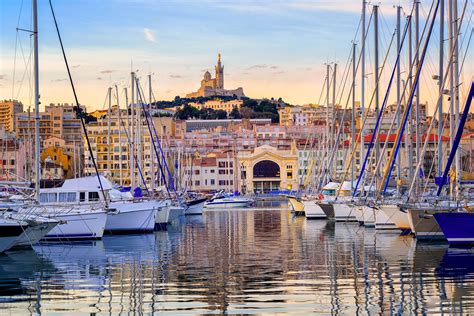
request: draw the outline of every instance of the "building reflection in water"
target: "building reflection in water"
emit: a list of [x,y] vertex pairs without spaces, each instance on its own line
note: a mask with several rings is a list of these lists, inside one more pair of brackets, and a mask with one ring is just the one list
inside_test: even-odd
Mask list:
[[146,235],[106,236],[102,241],[70,244],[41,244],[32,250],[12,251],[0,257],[0,312],[16,315],[50,313],[54,312],[65,314],[72,312],[113,314],[134,312],[147,313],[154,311],[174,313],[272,313],[281,312],[339,314],[386,314],[469,313],[474,311],[473,287],[474,265],[474,252],[469,249],[453,249],[444,244],[420,243],[411,237],[380,233],[351,224],[320,221],[308,221],[302,217],[294,217],[287,211],[257,210],[246,211],[215,211],[183,219],[181,223],[167,230]]

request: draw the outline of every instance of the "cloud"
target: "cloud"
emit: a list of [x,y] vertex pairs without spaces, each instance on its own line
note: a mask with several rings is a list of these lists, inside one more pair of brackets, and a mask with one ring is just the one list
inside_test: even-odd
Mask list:
[[253,65],[247,68],[248,70],[255,69],[264,69],[268,67],[268,65],[264,64],[255,64],[257,65]]
[[82,65],[74,65],[70,68],[78,68]]
[[168,89],[164,92],[166,93],[170,93],[174,90],[171,89]]
[[104,70],[99,72],[102,74],[109,74],[114,72],[114,70]]
[[181,79],[184,77],[180,75],[176,75],[172,74],[171,76],[170,74],[170,78],[177,79]]
[[102,77],[98,77],[95,79],[99,80],[102,80]]
[[7,75],[0,75],[0,80],[6,80],[7,79]]
[[269,67],[272,69],[277,69],[280,67],[274,65],[274,66]]
[[313,70],[312,69],[311,67],[308,67],[304,70],[309,71]]
[[60,82],[68,80],[66,78],[62,78],[60,79],[54,79],[50,81],[52,82]]
[[147,28],[144,28],[143,31],[145,38],[148,42],[156,43],[156,40],[155,31],[152,30]]
[[285,73],[285,71],[276,71],[278,72],[274,72],[272,73],[276,75]]

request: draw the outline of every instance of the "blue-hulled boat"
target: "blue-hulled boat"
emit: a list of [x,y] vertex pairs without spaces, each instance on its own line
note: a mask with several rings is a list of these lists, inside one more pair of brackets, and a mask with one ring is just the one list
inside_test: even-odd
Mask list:
[[465,245],[474,244],[474,213],[466,212],[448,212],[444,213],[439,213],[433,214],[436,220],[444,235],[450,244]]

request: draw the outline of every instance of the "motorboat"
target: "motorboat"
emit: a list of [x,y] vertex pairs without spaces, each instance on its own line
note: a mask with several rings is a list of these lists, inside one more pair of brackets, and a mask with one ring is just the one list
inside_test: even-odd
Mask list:
[[231,195],[223,192],[219,192],[206,202],[204,207],[207,209],[218,209],[239,208],[243,208],[251,206],[254,202],[254,200],[248,198],[237,196]]
[[196,197],[198,198],[191,199],[185,202],[187,207],[185,211],[185,215],[201,215],[203,211],[204,206],[207,199],[206,197]]

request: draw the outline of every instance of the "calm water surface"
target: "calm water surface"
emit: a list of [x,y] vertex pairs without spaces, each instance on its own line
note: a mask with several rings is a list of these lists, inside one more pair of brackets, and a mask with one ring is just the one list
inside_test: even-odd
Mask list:
[[353,224],[332,224],[322,220],[307,221],[304,217],[292,217],[287,210],[238,210],[208,212],[201,216],[186,217],[166,231],[146,235],[108,236],[97,242],[74,244],[52,244],[35,246],[33,250],[15,251],[0,256],[0,315],[50,314],[66,315],[77,314],[127,314],[131,312],[149,314],[153,312],[176,314],[232,313],[243,314],[291,313],[298,314],[375,314],[474,313],[474,253],[470,250],[449,249],[446,244],[420,243],[410,237],[377,233],[372,229],[365,229]]

